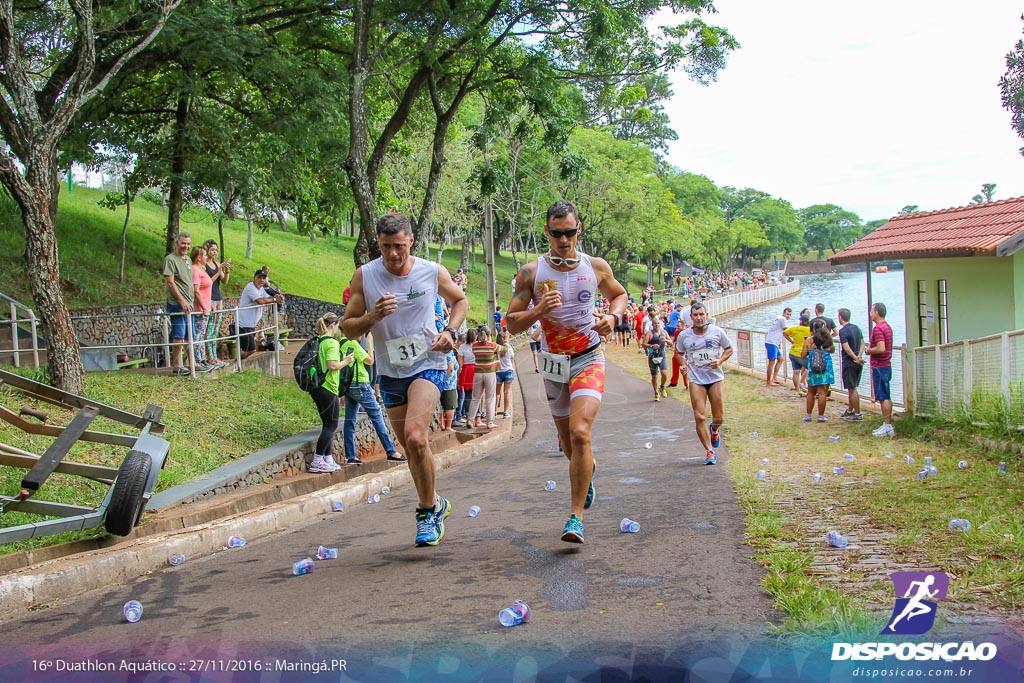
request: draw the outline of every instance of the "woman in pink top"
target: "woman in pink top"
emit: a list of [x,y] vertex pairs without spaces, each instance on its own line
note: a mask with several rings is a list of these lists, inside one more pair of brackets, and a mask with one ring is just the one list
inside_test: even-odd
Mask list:
[[194,300],[193,327],[194,352],[195,370],[201,372],[207,372],[219,366],[207,362],[205,348],[205,334],[211,311],[211,302],[212,280],[205,270],[206,258],[206,250],[200,246],[196,246],[191,250],[190,255],[192,262],[193,277],[195,292]]

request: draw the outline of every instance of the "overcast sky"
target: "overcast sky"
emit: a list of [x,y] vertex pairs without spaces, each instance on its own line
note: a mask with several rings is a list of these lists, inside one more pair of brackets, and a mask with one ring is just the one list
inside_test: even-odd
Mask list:
[[1010,113],[1001,106],[998,80],[1005,72],[1005,56],[1022,36],[1024,3],[998,0],[969,3],[946,0],[864,0],[854,3],[831,0],[716,0],[717,13],[708,22],[726,27],[741,44],[715,82],[706,87],[690,82],[682,72],[673,76],[675,97],[665,106],[681,139],[670,145],[669,162],[686,171],[705,175],[720,186],[752,187],[790,201],[797,209],[817,203],[835,203],[867,220],[890,217],[906,205],[915,204],[927,211],[966,205],[986,181],[997,183],[995,200],[1024,195],[1024,143],[1010,127]]

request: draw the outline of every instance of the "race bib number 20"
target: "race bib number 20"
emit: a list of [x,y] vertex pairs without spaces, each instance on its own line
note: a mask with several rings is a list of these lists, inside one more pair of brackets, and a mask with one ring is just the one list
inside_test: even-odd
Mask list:
[[717,357],[713,349],[701,349],[693,351],[691,357],[694,364],[698,366],[707,366]]
[[558,383],[567,384],[570,380],[570,356],[565,354],[553,354],[546,352],[541,352],[538,354],[540,362],[540,370],[543,378]]

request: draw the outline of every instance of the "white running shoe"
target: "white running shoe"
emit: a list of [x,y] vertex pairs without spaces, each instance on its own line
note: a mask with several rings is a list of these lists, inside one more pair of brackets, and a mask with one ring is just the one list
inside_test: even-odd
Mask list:
[[891,438],[895,436],[895,431],[893,425],[883,423],[881,426],[872,432],[872,436],[881,437],[887,436]]
[[330,471],[336,471],[342,469],[342,466],[336,463],[331,455],[329,455],[324,457],[324,465],[330,468],[329,472]]
[[334,471],[327,462],[324,456],[316,455],[308,468],[308,472],[313,473],[330,473]]

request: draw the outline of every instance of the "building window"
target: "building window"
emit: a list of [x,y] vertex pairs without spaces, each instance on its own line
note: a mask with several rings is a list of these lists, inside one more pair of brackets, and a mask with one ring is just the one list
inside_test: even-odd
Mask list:
[[927,323],[927,310],[926,281],[922,280],[917,280],[917,302],[918,322],[919,346],[925,346],[929,345]]
[[937,319],[939,339],[940,344],[948,343],[949,339],[948,332],[948,312],[947,289],[947,282],[944,278],[937,281],[938,302]]

